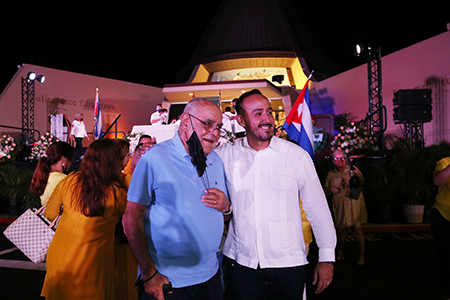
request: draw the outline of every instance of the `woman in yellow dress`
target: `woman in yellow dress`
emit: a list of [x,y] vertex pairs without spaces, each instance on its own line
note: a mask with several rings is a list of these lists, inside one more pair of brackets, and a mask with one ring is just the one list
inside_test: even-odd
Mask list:
[[359,257],[356,265],[364,266],[364,250],[365,246],[362,224],[367,222],[367,214],[363,195],[362,192],[357,200],[349,197],[350,193],[349,181],[352,174],[357,174],[362,183],[363,179],[362,173],[355,165],[352,171],[347,163],[347,157],[343,151],[337,150],[333,152],[332,156],[336,169],[329,172],[324,185],[324,190],[327,195],[332,195],[332,208],[335,226],[337,233],[337,253],[336,260],[344,260],[344,246],[348,228],[352,228],[356,240],[359,246]]
[[45,153],[41,157],[34,173],[30,187],[30,192],[40,196],[42,205],[46,205],[57,184],[67,176],[63,173],[71,166],[75,153],[75,149],[65,142],[54,142],[49,147]]
[[63,212],[47,255],[47,271],[41,295],[49,299],[117,299],[115,265],[115,229],[120,217],[125,212],[127,187],[124,176],[119,171],[121,167],[117,158],[115,142],[108,139],[100,139],[93,142],[87,150],[78,172],[72,173],[56,187],[47,205],[46,217],[52,220],[59,214],[60,206],[63,205]]

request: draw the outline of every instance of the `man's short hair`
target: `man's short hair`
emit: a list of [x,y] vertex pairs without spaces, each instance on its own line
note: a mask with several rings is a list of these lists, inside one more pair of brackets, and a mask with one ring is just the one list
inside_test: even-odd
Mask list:
[[143,138],[153,139],[152,138],[150,135],[143,135],[139,138],[139,142],[137,143],[140,143]]
[[238,114],[244,116],[245,112],[244,108],[242,107],[242,103],[244,99],[251,96],[256,94],[258,95],[262,95],[261,91],[257,89],[254,89],[250,91],[243,94],[238,98],[236,100],[235,104],[235,108]]

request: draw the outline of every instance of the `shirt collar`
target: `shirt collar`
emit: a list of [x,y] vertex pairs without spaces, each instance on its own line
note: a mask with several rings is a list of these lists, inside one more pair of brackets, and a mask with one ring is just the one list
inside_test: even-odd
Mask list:
[[172,142],[175,148],[175,150],[181,158],[182,157],[189,157],[189,156],[186,149],[179,136],[179,132],[177,131],[174,137],[173,136]]
[[[175,147],[175,151],[177,152],[179,156],[183,158],[187,157],[189,160],[190,162],[190,156],[187,151],[179,136],[179,132],[177,131],[172,141]],[[210,154],[206,155],[207,160],[206,161],[207,165],[211,165],[214,163],[209,159],[209,155]]]
[[[268,147],[259,151],[264,151],[270,149],[273,151],[278,152],[280,152],[280,145],[277,137],[273,136],[271,139]],[[242,146],[246,148],[253,150],[251,151],[256,151],[248,144],[248,140],[246,135],[242,140]]]

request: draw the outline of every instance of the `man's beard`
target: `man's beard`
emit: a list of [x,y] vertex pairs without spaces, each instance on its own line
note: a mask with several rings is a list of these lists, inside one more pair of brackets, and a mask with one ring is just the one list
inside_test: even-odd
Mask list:
[[[272,124],[268,123],[258,124],[258,129],[252,133],[260,140],[263,141],[269,141],[273,136],[274,135],[273,128]],[[268,126],[270,133],[267,133],[266,130],[262,130],[264,131],[263,133],[258,130],[264,126]]]

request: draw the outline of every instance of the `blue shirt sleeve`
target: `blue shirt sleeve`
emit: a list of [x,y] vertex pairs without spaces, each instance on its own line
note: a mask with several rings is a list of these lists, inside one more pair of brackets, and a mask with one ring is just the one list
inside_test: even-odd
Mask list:
[[137,165],[134,171],[130,184],[128,191],[127,199],[129,201],[148,206],[151,204],[152,200],[151,188],[153,180],[151,169],[151,163],[148,155],[143,155]]

